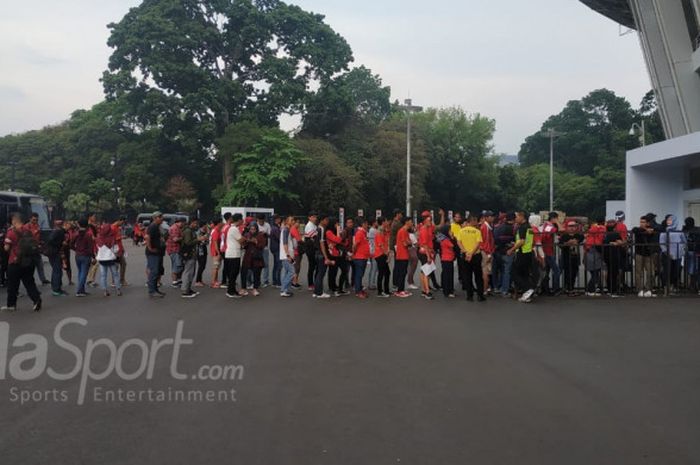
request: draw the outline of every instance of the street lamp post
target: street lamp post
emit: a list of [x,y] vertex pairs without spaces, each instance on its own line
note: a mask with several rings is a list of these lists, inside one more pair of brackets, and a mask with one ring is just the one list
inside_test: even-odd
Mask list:
[[543,134],[550,138],[550,176],[549,185],[550,189],[549,196],[549,210],[550,212],[554,211],[554,142],[555,138],[559,136],[564,135],[564,133],[558,132],[554,129],[550,128]]
[[641,125],[637,123],[633,123],[632,127],[630,130],[629,135],[632,136],[636,135],[639,130],[639,140],[642,147],[646,146],[646,137],[645,120],[641,120]]
[[413,106],[411,99],[406,99],[400,108],[407,112],[407,140],[406,185],[406,217],[411,217],[411,142],[411,114],[414,112],[419,112],[423,110],[423,108],[419,106]]

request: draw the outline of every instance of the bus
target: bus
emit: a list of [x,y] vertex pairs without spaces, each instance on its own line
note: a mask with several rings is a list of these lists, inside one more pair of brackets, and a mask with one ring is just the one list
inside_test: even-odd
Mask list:
[[47,240],[52,228],[50,222],[48,208],[46,202],[41,196],[33,194],[22,193],[11,191],[0,191],[0,228],[7,228],[13,213],[20,213],[25,221],[28,221],[33,213],[37,214],[40,227],[42,240]]

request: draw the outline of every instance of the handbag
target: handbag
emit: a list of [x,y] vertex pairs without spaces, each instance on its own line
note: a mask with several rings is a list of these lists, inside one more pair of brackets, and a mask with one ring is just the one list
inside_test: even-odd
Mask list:
[[105,245],[99,247],[97,253],[96,260],[100,262],[107,261],[114,261],[117,259],[115,250],[116,245],[110,248]]

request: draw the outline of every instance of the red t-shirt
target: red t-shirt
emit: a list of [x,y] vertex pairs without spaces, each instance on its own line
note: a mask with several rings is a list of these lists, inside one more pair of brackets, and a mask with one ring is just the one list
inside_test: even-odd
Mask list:
[[212,231],[210,237],[210,252],[211,256],[218,256],[219,252],[217,251],[217,247],[221,239],[221,227],[215,227]]
[[[301,243],[302,240],[301,235],[298,228],[294,226],[290,231],[291,236],[297,241],[297,244]],[[300,255],[299,248],[300,247],[296,247],[295,250],[295,256],[299,256]]]
[[454,250],[454,242],[448,238],[441,241],[440,245],[441,251],[441,261],[446,262],[454,261],[456,257]]
[[19,240],[19,236],[17,232],[13,227],[6,232],[5,239],[5,244],[10,246],[9,256],[8,263],[13,264],[17,263],[18,258]]
[[599,246],[603,245],[604,238],[606,234],[606,230],[605,226],[601,225],[594,225],[590,227],[585,239],[585,247],[587,250],[594,246]]
[[409,252],[406,243],[410,243],[410,240],[408,230],[402,227],[397,233],[396,242],[396,260],[409,260]]
[[488,255],[492,255],[495,251],[495,244],[493,232],[493,227],[485,222],[481,225],[480,229],[482,237],[482,242],[479,248]]
[[25,228],[30,231],[31,231],[33,235],[35,240],[40,243],[40,227],[38,223],[34,224],[30,222],[25,225]]
[[115,224],[111,224],[111,228],[115,237],[119,255],[122,255],[124,252],[123,241],[121,233],[121,227]]
[[220,252],[222,255],[226,252],[227,248],[227,235],[229,230],[232,225],[230,224],[225,224],[222,228],[221,232],[220,233],[220,242],[221,240],[220,248]]
[[628,229],[626,225],[622,222],[617,222],[615,226],[615,231],[619,233],[623,240],[627,240],[628,236]]
[[375,249],[373,258],[377,258],[382,256],[387,254],[385,253],[389,251],[389,235],[382,232],[383,231],[378,231],[375,237]]
[[433,232],[433,228],[430,226],[424,225],[420,227],[419,232],[418,243],[420,248],[422,248],[421,253],[426,253],[432,248]]
[[541,237],[541,242],[543,250],[546,256],[554,256],[554,247],[555,237],[558,230],[556,225],[550,222],[546,222],[543,227]]
[[329,253],[332,257],[339,257],[341,252],[337,247],[343,243],[343,239],[332,231],[328,229],[325,234]]
[[352,258],[359,260],[368,260],[370,257],[370,245],[367,236],[367,232],[362,228],[358,228],[357,232],[356,232],[354,237],[355,245],[355,252]]

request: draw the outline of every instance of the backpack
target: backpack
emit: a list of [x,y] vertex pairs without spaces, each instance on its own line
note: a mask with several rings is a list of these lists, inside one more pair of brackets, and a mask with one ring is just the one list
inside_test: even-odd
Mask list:
[[30,231],[22,231],[19,236],[17,257],[20,267],[28,267],[32,265],[36,256],[38,256],[40,252],[38,243]]

